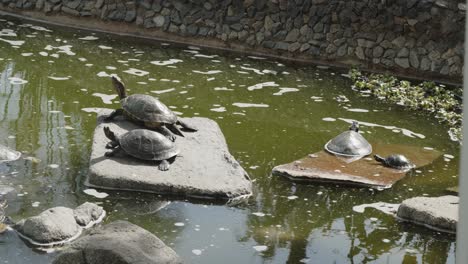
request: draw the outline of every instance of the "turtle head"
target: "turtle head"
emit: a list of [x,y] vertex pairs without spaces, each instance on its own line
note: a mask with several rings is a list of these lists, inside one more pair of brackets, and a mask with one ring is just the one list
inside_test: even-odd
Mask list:
[[120,79],[118,76],[114,75],[111,76],[112,83],[114,87],[114,88],[118,94],[120,99],[121,100],[127,97],[124,84]]
[[385,159],[379,155],[375,154],[374,157],[375,160],[382,163],[385,163]]
[[353,121],[351,127],[350,126],[349,130],[357,132],[359,131],[359,123],[357,121]]
[[108,139],[109,139],[114,142],[119,142],[118,137],[119,136],[116,136],[114,132],[111,131],[109,127],[105,126],[104,129],[104,133]]

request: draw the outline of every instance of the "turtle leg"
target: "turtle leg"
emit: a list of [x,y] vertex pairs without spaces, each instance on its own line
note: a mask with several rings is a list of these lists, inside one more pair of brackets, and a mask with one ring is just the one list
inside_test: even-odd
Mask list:
[[189,125],[183,121],[179,119],[177,120],[177,124],[181,125],[184,129],[190,131],[190,132],[194,132],[198,131],[198,129],[194,127]]
[[116,116],[121,115],[123,115],[123,109],[117,109],[115,110],[108,116],[104,118],[105,123],[106,122],[109,122],[113,120]]
[[114,141],[111,141],[106,144],[105,148],[109,149],[113,149],[117,147],[119,145],[118,142]]
[[172,141],[174,142],[176,139],[176,138],[175,134],[170,131],[172,130],[169,130],[166,126],[162,125],[158,130],[159,132],[168,138]]
[[119,147],[117,147],[112,150],[105,153],[106,158],[107,157],[111,157],[115,155],[117,153],[121,151],[121,148]]
[[166,127],[173,133],[182,137],[184,137],[183,133],[182,132],[175,124],[165,124]]
[[170,165],[171,164],[167,161],[169,160],[162,160],[159,164],[158,166],[159,170],[163,171],[167,171],[169,169]]

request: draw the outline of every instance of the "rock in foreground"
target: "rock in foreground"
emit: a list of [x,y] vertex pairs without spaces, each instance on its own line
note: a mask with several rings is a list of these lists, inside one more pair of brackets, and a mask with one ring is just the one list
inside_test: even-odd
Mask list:
[[106,108],[98,114],[98,125],[95,131],[90,163],[90,168],[87,182],[88,186],[106,189],[139,191],[210,198],[222,198],[229,199],[248,195],[252,192],[251,182],[246,172],[229,152],[225,139],[217,123],[207,118],[184,118],[183,121],[199,129],[197,132],[184,132],[185,137],[177,137],[175,143],[180,151],[179,155],[171,165],[168,171],[159,171],[157,161],[145,161],[134,158],[122,151],[110,159],[104,156],[105,152],[110,151],[104,147],[110,141],[104,136],[103,126],[109,126],[114,133],[121,135],[132,129],[141,128],[122,117],[115,118],[114,122],[102,123],[103,116],[107,115],[112,111]]
[[45,247],[59,245],[70,241],[77,238],[81,233],[83,228],[88,228],[101,221],[105,215],[105,211],[100,207],[91,203],[84,203],[75,210],[65,207],[57,207],[51,208],[35,216],[19,221],[15,226],[15,228],[21,237],[25,239],[33,245]]
[[99,264],[103,263],[124,264],[132,264],[137,263],[141,264],[170,263],[182,263],[181,259],[172,249],[168,247],[159,239],[151,233],[135,225],[125,221],[117,221],[96,229],[72,243],[69,248],[56,257],[53,264]]
[[402,219],[440,231],[455,233],[458,220],[459,198],[456,196],[446,195],[448,196],[434,197],[416,197],[409,199],[403,201],[398,209],[397,216]]

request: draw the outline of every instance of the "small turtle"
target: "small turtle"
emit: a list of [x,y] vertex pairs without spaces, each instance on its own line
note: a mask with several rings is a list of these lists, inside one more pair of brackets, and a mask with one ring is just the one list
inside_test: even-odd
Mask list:
[[113,85],[119,96],[122,108],[114,111],[108,116],[105,119],[106,122],[111,121],[115,116],[123,114],[131,120],[135,122],[143,124],[146,127],[157,130],[173,141],[176,139],[175,134],[183,137],[184,136],[176,125],[177,123],[185,129],[193,132],[198,130],[178,119],[177,115],[164,104],[155,98],[149,95],[137,94],[127,96],[124,84],[115,76],[111,77]]
[[17,151],[11,149],[5,146],[1,145],[0,146],[0,162],[7,161],[11,161],[19,159],[21,157],[21,153]]
[[415,167],[415,164],[411,163],[406,157],[400,154],[393,154],[389,156],[385,158],[384,158],[378,155],[374,155],[374,159],[379,162],[388,167],[404,171],[409,170]]
[[105,156],[110,157],[116,154],[118,151],[122,150],[126,153],[136,158],[144,160],[151,160],[160,161],[159,166],[158,166],[160,170],[165,171],[169,169],[170,165],[169,161],[173,162],[179,152],[174,143],[164,136],[159,133],[145,129],[134,129],[120,136],[114,134],[108,127],[104,127],[104,133],[111,141],[105,148],[112,148],[113,150],[105,153]]
[[325,149],[329,152],[336,155],[350,157],[361,157],[369,155],[372,151],[372,147],[364,137],[359,133],[359,123],[354,120],[349,130],[342,133],[331,140],[325,145]]

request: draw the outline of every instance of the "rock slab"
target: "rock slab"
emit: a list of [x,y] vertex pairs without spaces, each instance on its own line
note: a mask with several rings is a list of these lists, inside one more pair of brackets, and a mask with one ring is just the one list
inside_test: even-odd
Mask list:
[[[321,182],[348,185],[361,186],[376,188],[389,188],[396,182],[406,176],[407,173],[398,170],[385,167],[380,163],[375,161],[371,156],[354,161],[336,156],[324,151],[320,151],[294,162],[277,166],[273,168],[272,174],[286,177],[294,181]],[[387,156],[396,153],[403,154],[418,167],[428,165],[441,155],[437,150],[429,150],[417,147],[401,145],[387,145],[373,144],[373,152],[383,156]]]
[[170,263],[182,263],[181,259],[172,249],[167,246],[158,238],[146,230],[140,227],[125,221],[116,221],[93,230],[88,234],[80,238],[71,244],[70,247],[56,257],[53,264],[83,264],[81,263],[94,264],[108,263],[117,264],[132,264],[137,263],[141,264]]
[[458,220],[459,199],[457,196],[447,195],[448,196],[434,197],[415,197],[403,201],[398,209],[397,216],[402,219],[440,231],[455,233]]
[[209,198],[220,198],[231,199],[251,195],[252,191],[252,185],[247,173],[239,164],[229,152],[225,139],[219,127],[215,121],[205,118],[182,118],[183,121],[199,129],[197,132],[184,132],[185,137],[177,137],[175,143],[180,150],[180,154],[171,165],[168,171],[159,171],[156,161],[145,161],[134,158],[122,151],[110,159],[103,155],[109,150],[104,147],[110,141],[104,136],[103,126],[109,126],[113,132],[120,135],[140,127],[128,121],[123,117],[114,118],[114,122],[102,123],[103,117],[111,113],[111,109],[103,109],[98,114],[98,124],[95,130],[88,177],[86,185],[104,189],[139,191],[187,196]]
[[55,207],[44,211],[38,215],[21,220],[14,227],[18,232],[21,237],[25,239],[33,245],[38,246],[54,246],[68,242],[78,237],[81,233],[83,228],[87,228],[101,221],[105,215],[105,211],[100,207],[95,204],[87,202],[81,205],[74,210],[66,207]]

